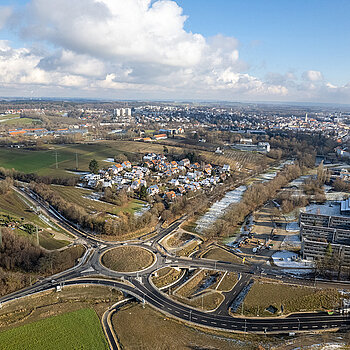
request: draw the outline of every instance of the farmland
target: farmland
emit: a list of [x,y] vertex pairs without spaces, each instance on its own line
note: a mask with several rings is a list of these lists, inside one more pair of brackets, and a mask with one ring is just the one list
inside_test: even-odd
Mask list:
[[108,349],[108,345],[103,333],[98,316],[93,309],[83,309],[79,310],[48,318],[42,320],[5,331],[0,334],[0,342],[3,349],[25,349],[29,350],[52,349]]
[[102,262],[106,267],[116,271],[123,272],[127,272],[138,271],[146,268],[150,266],[154,261],[154,256],[151,252],[146,249],[140,247],[134,246],[121,246],[123,247],[114,248],[106,252],[102,257]]
[[[99,142],[74,144],[70,145],[43,145],[39,150],[20,148],[2,148],[0,154],[0,167],[2,167],[28,173],[34,172],[39,175],[48,175],[58,177],[63,177],[75,175],[66,171],[71,170],[88,171],[88,166],[91,159],[95,158],[100,164],[100,166],[108,166],[106,159],[120,156],[129,158],[129,160],[140,159],[140,154],[151,152],[163,153],[163,145],[130,141],[103,141]],[[253,153],[232,151],[230,150],[223,155],[219,155],[206,151],[199,151],[199,153],[205,160],[214,164],[221,164],[228,163],[233,167],[238,163],[244,168],[253,168],[258,164],[269,160],[263,155]],[[185,150],[183,147],[177,147],[169,146],[169,151],[175,154],[183,154]],[[56,166],[56,152],[57,154],[57,169]]]
[[[49,175],[57,177],[65,177],[75,175],[66,171],[71,170],[88,171],[89,162],[94,158],[100,163],[100,166],[106,166],[110,163],[104,161],[108,158],[114,158],[115,156],[122,155],[131,158],[133,154],[155,151],[162,152],[164,147],[160,145],[152,145],[129,141],[106,141],[86,144],[60,145],[50,145],[44,146],[39,150],[19,148],[2,148],[0,154],[0,167],[17,170],[26,173],[34,172],[39,175]],[[56,166],[56,152],[57,154],[57,169]]]

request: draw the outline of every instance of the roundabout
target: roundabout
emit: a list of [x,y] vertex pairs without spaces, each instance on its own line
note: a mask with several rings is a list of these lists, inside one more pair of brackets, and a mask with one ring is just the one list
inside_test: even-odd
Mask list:
[[139,272],[144,270],[150,267],[155,263],[157,258],[154,253],[147,249],[139,246],[130,245],[126,245],[108,249],[101,257],[101,264],[105,267],[116,272],[125,273],[135,272]]

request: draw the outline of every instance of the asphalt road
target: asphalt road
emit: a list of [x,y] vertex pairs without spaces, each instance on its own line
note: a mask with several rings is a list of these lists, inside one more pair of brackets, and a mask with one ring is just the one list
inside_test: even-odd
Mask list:
[[[134,240],[127,242],[114,242],[104,241],[75,227],[44,201],[32,193],[26,193],[20,193],[42,208],[46,215],[84,242],[88,250],[83,259],[76,267],[41,281],[32,286],[0,298],[0,304],[22,297],[41,292],[59,285],[88,284],[98,284],[117,288],[152,306],[165,314],[199,326],[228,331],[262,333],[283,333],[305,331],[313,331],[348,327],[350,323],[349,316],[338,313],[331,315],[324,313],[306,313],[294,314],[287,317],[255,318],[233,317],[228,315],[227,311],[231,304],[254,275],[272,278],[284,283],[314,286],[316,281],[295,278],[285,275],[278,269],[266,266],[263,271],[260,267],[249,265],[237,264],[198,258],[181,258],[173,256],[160,246],[159,241],[164,237],[178,228],[186,217],[180,219],[165,229],[158,228],[154,235],[145,241],[139,240]],[[194,268],[201,268],[241,273],[242,277],[230,294],[226,292],[226,299],[220,307],[213,312],[204,312],[172,300],[169,296],[156,288],[149,280],[152,273],[157,269],[166,266],[171,266],[189,269]],[[108,249],[127,244],[141,246],[153,252],[156,257],[156,264],[141,272],[129,273],[120,273],[108,269],[100,263],[101,256]],[[344,289],[350,289],[350,283],[327,281],[317,281],[315,285],[325,287],[340,287]],[[112,344],[112,333],[107,331],[107,336]],[[129,281],[132,285],[120,282],[120,278]],[[91,275],[102,277],[92,279]],[[104,323],[107,330],[108,326]]]

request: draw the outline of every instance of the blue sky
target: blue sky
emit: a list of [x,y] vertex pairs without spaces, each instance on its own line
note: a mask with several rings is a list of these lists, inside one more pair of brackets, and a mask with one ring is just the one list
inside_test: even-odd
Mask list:
[[350,73],[348,67],[350,52],[350,1],[340,0],[175,0],[2,0],[0,6],[0,54],[0,91],[0,95],[20,94],[34,96],[100,97],[117,98],[172,98],[277,101],[348,102],[350,95]]
[[350,0],[295,0],[291,1],[283,0],[214,0],[179,0],[178,3],[189,16],[185,26],[189,30],[211,36],[220,33],[237,38],[241,44],[240,50],[241,57],[254,66],[254,70],[262,75],[266,70],[275,71],[282,73],[289,70],[303,71],[310,68],[322,71],[326,77],[335,83],[347,83],[350,79],[350,72],[348,65],[350,54]]

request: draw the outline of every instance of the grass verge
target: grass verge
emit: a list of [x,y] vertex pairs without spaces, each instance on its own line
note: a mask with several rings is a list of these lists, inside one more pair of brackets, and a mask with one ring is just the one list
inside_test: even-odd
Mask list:
[[209,349],[232,350],[245,350],[258,349],[258,345],[273,344],[282,342],[274,337],[226,333],[222,332],[216,332],[206,329],[197,328],[185,324],[177,320],[169,318],[147,306],[144,308],[137,304],[133,304],[122,309],[113,315],[112,320],[113,326],[120,341],[123,349],[141,349],[146,350],[165,349],[170,350]]
[[286,314],[294,312],[315,311],[333,309],[341,305],[341,294],[335,289],[318,289],[310,287],[294,286],[282,284],[270,283],[266,281],[255,281],[252,287],[245,298],[243,310],[245,315],[254,316],[272,316],[266,309],[271,305],[278,310],[275,315],[281,314],[281,304],[283,307],[283,313]]

